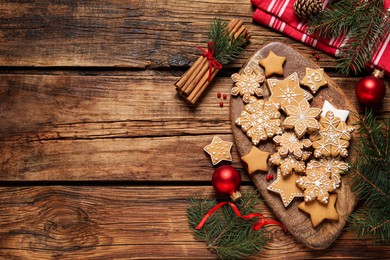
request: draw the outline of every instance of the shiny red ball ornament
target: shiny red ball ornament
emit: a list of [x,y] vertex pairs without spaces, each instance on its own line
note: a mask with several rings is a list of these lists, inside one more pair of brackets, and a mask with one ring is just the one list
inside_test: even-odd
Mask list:
[[362,78],[357,84],[355,90],[356,95],[359,102],[364,105],[369,106],[373,106],[379,104],[383,99],[386,93],[386,88],[384,83],[382,79],[384,73],[378,70],[375,70],[372,75]]
[[229,195],[233,200],[234,201],[241,197],[241,193],[238,191],[241,183],[241,177],[238,171],[233,167],[228,165],[224,165],[217,168],[214,172],[212,176],[212,184],[216,192],[223,195]]

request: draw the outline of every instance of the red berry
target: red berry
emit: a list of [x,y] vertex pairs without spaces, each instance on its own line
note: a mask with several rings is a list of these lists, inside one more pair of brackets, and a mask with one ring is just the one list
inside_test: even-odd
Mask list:
[[221,108],[223,107],[224,103],[222,102],[220,102],[219,105]]
[[314,49],[312,52],[313,57],[314,56],[316,55],[316,51]]
[[268,174],[266,177],[267,182],[268,181],[273,179],[273,175],[272,174]]
[[318,55],[315,56],[316,60],[320,60],[320,56]]
[[227,95],[225,94],[223,94],[223,99],[227,100],[225,99],[227,99]]
[[221,97],[221,93],[219,91],[217,94],[218,99],[219,98]]

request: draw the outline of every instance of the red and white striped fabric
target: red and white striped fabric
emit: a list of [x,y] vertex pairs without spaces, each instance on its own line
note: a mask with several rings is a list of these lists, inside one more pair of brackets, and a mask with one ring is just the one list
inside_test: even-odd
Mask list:
[[[304,20],[301,20],[295,15],[293,7],[295,0],[251,0],[252,4],[256,6],[257,8],[253,16],[254,21],[279,31],[297,40],[307,44],[324,52],[337,57],[340,57],[340,50],[348,39],[343,36],[337,38],[327,39],[314,37],[306,33],[307,27]],[[390,74],[390,32],[387,32],[377,51],[372,56],[372,60],[369,64],[386,71],[386,74]],[[390,0],[384,0],[384,7],[390,12]],[[328,0],[323,0],[325,6],[328,2]]]

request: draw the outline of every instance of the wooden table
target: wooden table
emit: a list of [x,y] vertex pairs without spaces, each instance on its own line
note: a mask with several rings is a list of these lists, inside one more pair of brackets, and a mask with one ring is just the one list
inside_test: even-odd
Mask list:
[[[311,48],[252,22],[251,16],[254,11],[249,0],[161,1],[84,1],[27,1],[18,0],[0,2],[0,254],[3,259],[99,258],[103,259],[120,258],[215,258],[202,243],[194,239],[188,227],[186,215],[187,197],[194,195],[214,195],[210,180],[213,169],[203,148],[216,134],[225,140],[232,140],[228,100],[221,109],[216,93],[229,93],[231,85],[230,75],[238,70],[251,54],[265,44],[274,41],[290,44],[312,60]],[[220,73],[197,106],[191,108],[177,96],[173,84],[200,54],[194,46],[205,46],[210,21],[215,17],[242,19],[252,34],[251,44],[235,63],[228,66]],[[271,241],[257,259],[272,258],[305,259],[310,258],[389,258],[390,245],[372,248],[369,241],[356,240],[356,233],[345,231],[327,251],[313,251],[298,243],[291,236],[269,227]],[[358,107],[353,88],[360,77],[343,77],[335,71],[335,59],[320,52],[321,58],[318,62],[339,85]],[[241,170],[244,181],[242,189],[254,189],[234,147],[233,152],[233,165]],[[377,113],[381,117],[390,115],[390,99],[388,94]],[[268,218],[273,216],[264,204],[259,210]]]

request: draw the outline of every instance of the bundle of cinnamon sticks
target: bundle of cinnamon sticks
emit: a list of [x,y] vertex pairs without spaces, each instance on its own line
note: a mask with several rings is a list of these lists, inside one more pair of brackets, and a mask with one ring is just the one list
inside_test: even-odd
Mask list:
[[[188,102],[191,104],[195,104],[199,98],[206,89],[212,80],[219,71],[220,70],[212,66],[210,71],[209,59],[202,54],[196,61],[182,76],[175,84],[177,92]],[[248,39],[249,41],[250,35],[240,19],[235,18],[230,20],[227,26],[228,31],[230,38],[232,35],[236,39],[243,35],[247,41]]]

